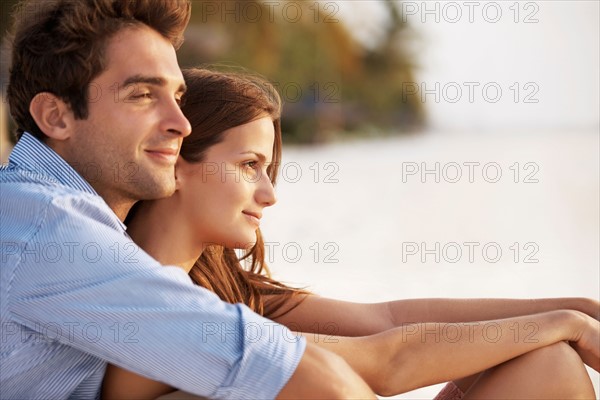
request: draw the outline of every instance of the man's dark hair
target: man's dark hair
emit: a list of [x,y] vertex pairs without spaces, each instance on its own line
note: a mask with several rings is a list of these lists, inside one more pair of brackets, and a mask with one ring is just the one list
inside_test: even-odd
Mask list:
[[12,57],[7,94],[11,113],[17,125],[16,136],[20,137],[25,130],[42,140],[46,137],[36,124],[29,111],[30,102],[39,92],[49,92],[60,98],[72,108],[76,119],[85,119],[88,115],[88,93],[90,82],[107,68],[105,52],[109,40],[119,31],[127,27],[145,25],[153,29],[171,42],[176,49],[182,44],[184,30],[188,24],[191,12],[190,0],[26,0],[15,10],[13,27],[10,38],[12,49]]

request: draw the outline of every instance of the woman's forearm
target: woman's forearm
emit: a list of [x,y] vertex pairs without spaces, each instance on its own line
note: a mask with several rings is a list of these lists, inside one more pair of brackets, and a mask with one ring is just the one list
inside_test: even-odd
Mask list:
[[536,349],[562,341],[576,340],[583,320],[575,311],[553,311],[546,313],[478,322],[458,323],[424,323],[409,325],[399,328],[401,332],[400,338],[391,336],[388,340],[394,341],[400,350],[392,361],[392,365],[405,367],[391,369],[397,376],[393,381],[410,383],[408,390],[436,383],[452,380],[474,374]]
[[[577,340],[584,316],[572,311],[555,311],[546,313],[512,318],[478,322],[458,323],[420,323],[404,325],[376,335],[357,338],[319,338],[318,344],[341,355],[371,386],[380,395],[391,395],[405,392],[416,388],[459,378],[477,373],[518,356],[545,346],[562,341]],[[315,336],[308,335],[309,340],[314,340]]]
[[399,326],[407,323],[426,322],[466,322],[508,318],[565,309],[580,311],[596,319],[600,319],[600,304],[595,300],[583,298],[558,298],[536,299],[458,299],[431,298],[427,299],[411,299],[387,302],[390,317],[394,326]]
[[518,299],[450,299],[438,298],[410,299],[378,303],[355,303],[309,295],[301,303],[289,311],[278,316],[275,320],[296,331],[329,334],[340,336],[366,336],[388,330],[407,323],[436,322],[463,322],[480,321],[507,318],[565,309],[580,311],[600,321],[600,304],[597,300],[582,298]]

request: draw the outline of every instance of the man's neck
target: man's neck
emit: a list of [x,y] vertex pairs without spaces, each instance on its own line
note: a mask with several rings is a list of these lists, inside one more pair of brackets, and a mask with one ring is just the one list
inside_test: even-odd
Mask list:
[[94,162],[87,163],[79,162],[73,153],[73,149],[69,147],[62,141],[49,139],[42,141],[64,160],[82,177],[107,204],[120,220],[123,223],[128,213],[137,200],[132,198],[110,186],[110,182],[107,184],[99,179],[98,171],[94,168],[86,168],[90,165],[94,165]]
[[134,203],[132,202],[122,203],[117,205],[111,204],[107,202],[109,206],[117,216],[121,222],[124,222],[126,217]]
[[123,222],[136,201],[106,190],[100,187],[96,187],[92,186],[101,198],[102,197],[107,204],[120,220],[122,222]]

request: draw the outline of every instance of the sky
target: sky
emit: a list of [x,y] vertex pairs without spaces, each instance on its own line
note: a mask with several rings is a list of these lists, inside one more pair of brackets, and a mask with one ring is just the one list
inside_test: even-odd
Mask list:
[[[526,1],[457,1],[404,1],[399,4],[410,28],[407,32],[411,50],[418,65],[415,82],[408,82],[406,87],[426,105],[430,127],[437,130],[484,131],[500,131],[508,129],[523,129],[539,131],[558,130],[597,130],[599,125],[600,47],[600,1]],[[357,39],[368,46],[376,42],[389,18],[381,1],[337,1],[339,18],[350,26],[350,30]]]

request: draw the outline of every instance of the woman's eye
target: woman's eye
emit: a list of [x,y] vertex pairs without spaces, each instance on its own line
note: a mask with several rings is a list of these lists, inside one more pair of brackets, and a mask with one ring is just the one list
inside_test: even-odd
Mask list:
[[257,161],[251,160],[252,161],[247,161],[242,164],[247,167],[252,168],[256,167],[258,163]]

